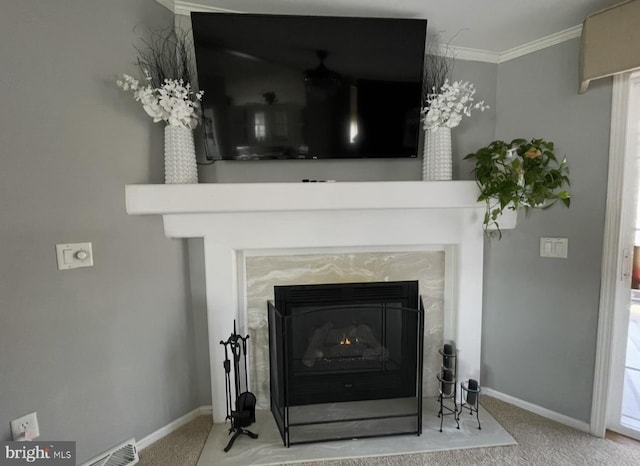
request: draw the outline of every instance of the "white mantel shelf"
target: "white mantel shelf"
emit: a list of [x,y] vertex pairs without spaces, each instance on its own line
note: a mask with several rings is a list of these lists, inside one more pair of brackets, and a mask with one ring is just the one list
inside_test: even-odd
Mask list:
[[484,208],[484,204],[476,202],[479,192],[475,181],[402,181],[394,182],[277,183],[225,183],[158,185],[126,185],[126,210],[129,215],[167,214],[296,211],[341,210],[400,209],[437,209]]

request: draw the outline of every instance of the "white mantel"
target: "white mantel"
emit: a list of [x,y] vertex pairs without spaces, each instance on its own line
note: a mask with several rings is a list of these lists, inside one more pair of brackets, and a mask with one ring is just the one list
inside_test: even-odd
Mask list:
[[451,309],[451,315],[445,319],[445,337],[456,341],[459,351],[459,379],[479,378],[482,314],[483,235],[482,224],[485,206],[477,201],[478,189],[474,181],[424,182],[403,182],[278,183],[166,185],[126,185],[126,207],[129,215],[163,215],[165,235],[172,238],[204,237],[206,284],[214,421],[223,422],[225,413],[225,394],[221,366],[224,356],[219,341],[227,339],[233,328],[233,320],[243,315],[243,292],[239,286],[245,253],[253,251],[327,249],[339,250],[436,245],[446,250],[453,269],[450,273],[454,292],[445,307]]
[[127,213],[132,214],[169,214],[243,212],[375,209],[451,209],[484,207],[477,203],[478,189],[474,181],[416,182],[401,181],[397,182],[274,183],[229,183],[146,185],[126,185]]

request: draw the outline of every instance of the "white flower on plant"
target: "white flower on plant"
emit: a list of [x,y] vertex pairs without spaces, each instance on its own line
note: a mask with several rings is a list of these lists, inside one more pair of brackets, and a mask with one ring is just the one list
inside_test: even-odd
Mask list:
[[452,113],[449,117],[449,118],[444,124],[446,127],[451,128],[457,127],[460,123],[462,119],[462,115],[456,113]]
[[425,107],[422,109],[424,130],[434,130],[441,127],[450,128],[457,127],[461,122],[463,115],[470,116],[472,110],[476,109],[483,111],[489,108],[483,101],[475,102],[474,96],[476,92],[474,85],[467,81],[456,81],[450,84],[447,79],[438,93],[434,87],[433,93],[428,94]]
[[[131,90],[134,96],[134,100],[139,101],[148,115],[152,117],[154,122],[165,121],[168,125],[194,129],[200,121],[199,108],[204,91],[193,92],[189,83],[185,84],[182,79],[165,79],[163,85],[158,88],[154,88],[149,83],[145,86],[141,87],[138,81],[129,75],[123,74],[123,78],[115,83],[125,91]],[[151,82],[151,76],[145,72],[147,82]]]
[[123,79],[125,80],[117,80],[116,82],[118,86],[123,88],[125,91],[130,89],[135,90],[139,89],[138,88],[138,81],[132,77],[126,74],[123,74]]

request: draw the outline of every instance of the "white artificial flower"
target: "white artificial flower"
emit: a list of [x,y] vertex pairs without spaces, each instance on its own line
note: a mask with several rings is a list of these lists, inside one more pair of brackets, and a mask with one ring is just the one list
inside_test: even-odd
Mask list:
[[479,109],[481,112],[490,107],[483,102],[485,101],[474,102],[475,88],[471,82],[455,81],[451,85],[447,79],[438,94],[434,88],[432,93],[427,95],[426,107],[421,110],[424,116],[424,130],[434,130],[441,127],[454,128],[460,124],[463,115],[470,116],[472,109]]
[[449,116],[449,118],[444,124],[446,127],[453,128],[458,126],[462,119],[462,116],[458,113],[454,113]]
[[189,83],[184,84],[184,80],[166,79],[161,87],[155,89],[150,83],[151,77],[145,69],[147,85],[141,88],[139,82],[131,76],[124,74],[122,79],[117,80],[116,84],[125,91],[131,90],[135,100],[141,103],[145,112],[152,117],[154,122],[164,121],[169,125],[194,129],[198,124],[200,120],[199,110],[202,97],[204,91],[193,92]]

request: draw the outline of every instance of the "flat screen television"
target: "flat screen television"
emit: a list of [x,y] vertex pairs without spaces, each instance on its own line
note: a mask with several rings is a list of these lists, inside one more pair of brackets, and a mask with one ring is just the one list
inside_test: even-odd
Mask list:
[[214,160],[318,159],[417,157],[423,70],[427,21],[419,19],[404,19],[214,13],[191,13],[199,88],[205,91],[203,99],[203,131],[207,158]]

